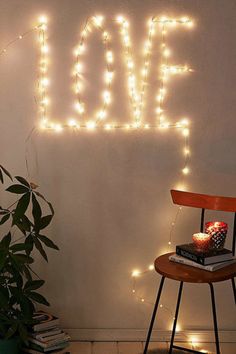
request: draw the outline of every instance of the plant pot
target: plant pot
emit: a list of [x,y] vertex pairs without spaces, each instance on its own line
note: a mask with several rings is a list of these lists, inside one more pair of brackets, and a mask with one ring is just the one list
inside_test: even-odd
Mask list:
[[19,354],[20,352],[19,342],[19,338],[18,337],[14,337],[6,340],[4,339],[0,339],[0,353],[3,354]]

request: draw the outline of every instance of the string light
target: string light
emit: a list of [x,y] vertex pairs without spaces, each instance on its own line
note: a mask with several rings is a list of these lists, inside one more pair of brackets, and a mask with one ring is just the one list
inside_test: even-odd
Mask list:
[[[39,106],[41,122],[41,127],[46,128],[48,121],[48,107],[49,101],[47,89],[49,85],[49,78],[47,77],[48,67],[48,56],[49,48],[47,44],[46,32],[47,28],[47,18],[44,16],[40,16],[39,21],[38,32],[38,36],[40,45],[40,49],[39,72]],[[62,132],[62,126],[58,124],[54,124],[53,126],[56,132]]]
[[102,41],[104,46],[105,52],[105,56],[106,68],[104,76],[105,78],[105,89],[103,93],[102,100],[102,107],[99,109],[95,119],[96,123],[98,123],[106,118],[108,106],[109,106],[111,102],[111,86],[113,79],[114,75],[113,64],[114,59],[110,41],[111,37],[109,33],[104,29],[103,24],[104,18],[101,16],[91,16],[87,21],[81,33],[79,44],[75,51],[76,61],[74,75],[74,85],[76,97],[75,107],[77,112],[83,119],[85,112],[85,104],[82,100],[81,91],[83,75],[83,69],[81,61],[82,60],[82,56],[85,51],[85,41],[93,29],[97,29],[101,32],[102,36]]
[[[183,131],[184,136],[189,136],[189,129],[185,128],[180,124],[171,124],[160,119],[159,124],[152,124],[142,123],[143,117],[145,90],[146,92],[147,81],[150,70],[150,62],[154,35],[158,30],[155,25],[160,25],[162,33],[162,54],[166,56],[171,53],[166,45],[165,36],[169,28],[179,25],[183,25],[187,27],[192,27],[193,23],[188,17],[183,17],[179,19],[164,17],[160,18],[154,17],[148,21],[148,36],[144,46],[144,57],[143,66],[141,70],[142,76],[140,86],[140,90],[137,90],[137,79],[135,73],[135,65],[132,52],[131,39],[129,33],[129,23],[123,16],[119,16],[115,19],[121,27],[121,32],[125,49],[126,64],[129,75],[128,80],[128,87],[133,107],[133,112],[135,123],[127,125],[113,124],[112,129],[123,129],[130,130],[130,128],[147,130],[159,128],[178,128]],[[104,17],[99,15],[89,17],[81,33],[79,44],[74,52],[76,57],[76,64],[73,72],[75,81],[74,90],[77,97],[74,107],[80,116],[85,116],[85,105],[82,101],[81,95],[83,88],[83,66],[81,60],[86,48],[85,41],[94,28],[98,29],[101,33],[105,51],[106,70],[104,75],[105,85],[106,85],[103,96],[103,102],[102,106],[95,115],[96,128],[102,127],[106,130],[110,130],[110,128],[99,123],[105,119],[107,115],[107,109],[111,102],[111,86],[114,76],[114,70],[113,65],[114,59],[114,55],[111,49],[110,34],[103,28]],[[57,124],[49,121],[47,112],[47,108],[50,102],[47,94],[47,90],[50,82],[47,76],[48,68],[48,59],[49,47],[47,43],[47,23],[48,21],[46,16],[40,16],[38,25],[31,29],[19,35],[11,41],[0,51],[0,55],[6,53],[8,48],[16,42],[23,39],[27,35],[37,30],[39,35],[40,51],[39,74],[40,74],[39,85],[39,93],[42,98],[39,100],[41,121],[40,128],[52,130]],[[163,83],[166,81],[167,77],[176,74],[191,72],[192,70],[186,65],[182,66],[178,65],[169,65],[163,60],[161,67]],[[160,91],[158,97],[159,106],[156,111],[159,116],[163,117],[164,108],[162,108],[166,94],[166,88],[161,84]],[[69,121],[65,124],[61,124],[61,129],[68,128],[75,128]],[[87,122],[80,123],[80,127],[87,129]]]
[[141,125],[144,106],[144,101],[149,73],[153,36],[155,32],[154,27],[156,26],[152,20],[148,21],[148,38],[144,46],[144,57],[143,66],[141,70],[142,76],[140,88],[138,91],[137,86],[137,78],[135,74],[135,65],[133,56],[132,49],[131,41],[129,33],[129,22],[122,16],[118,16],[117,21],[121,28],[122,43],[123,43],[125,55],[125,61],[127,69],[128,75],[128,91],[132,106],[133,114],[135,122],[137,127],[141,128],[146,126]]

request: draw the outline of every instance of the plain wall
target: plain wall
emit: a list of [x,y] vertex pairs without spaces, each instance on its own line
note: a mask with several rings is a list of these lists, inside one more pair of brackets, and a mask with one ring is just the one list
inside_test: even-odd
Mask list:
[[[172,247],[168,248],[170,225],[176,213],[176,208],[172,205],[169,192],[181,179],[183,137],[176,130],[144,132],[73,132],[65,131],[61,134],[35,131],[27,143],[26,139],[32,128],[38,125],[38,110],[35,100],[36,90],[38,51],[36,34],[32,34],[10,48],[6,54],[0,57],[0,134],[1,162],[16,175],[26,175],[25,157],[29,164],[29,178],[40,185],[41,190],[54,205],[56,213],[54,221],[48,233],[61,249],[59,253],[49,252],[49,264],[39,261],[38,270],[47,283],[43,291],[52,305],[52,311],[59,316],[65,328],[147,328],[152,306],[138,302],[131,294],[131,271],[135,268],[145,269],[160,253],[174,249],[174,245],[188,241],[198,228],[199,214],[194,210],[184,209],[174,230]],[[131,118],[120,38],[117,27],[111,21],[118,14],[124,14],[130,20],[131,30],[136,56],[140,55],[146,34],[146,21],[151,16],[161,14],[192,17],[197,25],[191,30],[172,31],[167,39],[173,51],[172,63],[188,63],[194,70],[193,74],[172,81],[166,107],[171,120],[175,122],[182,116],[188,116],[191,121],[191,174],[185,179],[189,190],[212,194],[234,196],[236,187],[235,139],[236,125],[235,113],[236,105],[236,2],[232,0],[172,0],[120,1],[100,0],[95,1],[75,0],[46,1],[0,0],[0,42],[2,46],[35,24],[38,17],[42,13],[48,15],[49,21],[50,69],[51,85],[49,89],[52,100],[51,115],[62,122],[70,115],[74,115],[71,71],[73,60],[72,51],[78,41],[80,30],[89,15],[100,13],[107,17],[107,26],[113,37],[117,72],[115,78],[111,116],[119,117],[121,122],[130,122]],[[212,327],[209,291],[207,285],[198,286],[186,285],[183,297],[183,311],[180,315],[181,327],[208,329]],[[86,100],[89,113],[97,108],[104,68],[101,46],[94,35],[88,43],[89,51],[86,57],[85,81],[89,90]],[[233,298],[229,282],[216,285],[220,329],[235,329],[235,315],[232,311]],[[159,43],[156,39],[154,46],[153,70],[149,84],[147,122],[155,122],[154,100],[158,85]],[[153,273],[138,280],[138,288],[141,295],[153,301],[160,277]],[[177,288],[177,283],[169,281],[165,288],[162,301],[167,308],[174,310]],[[172,319],[170,312],[162,309],[157,329],[169,329]],[[217,214],[217,218],[229,221],[226,216]]]

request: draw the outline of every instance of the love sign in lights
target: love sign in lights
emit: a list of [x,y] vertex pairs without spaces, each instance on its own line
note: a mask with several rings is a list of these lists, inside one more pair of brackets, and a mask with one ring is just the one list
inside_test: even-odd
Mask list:
[[[186,17],[175,18],[163,17],[153,17],[148,22],[148,35],[144,46],[143,61],[141,72],[141,81],[139,86],[136,72],[134,58],[129,30],[129,23],[125,17],[119,15],[115,20],[119,28],[122,40],[122,44],[124,49],[125,62],[127,73],[129,101],[132,103],[133,123],[121,124],[116,122],[110,123],[106,121],[112,101],[112,83],[114,75],[114,54],[111,44],[111,36],[104,26],[104,17],[100,16],[92,16],[88,18],[84,27],[81,32],[79,42],[74,52],[75,56],[75,64],[73,74],[74,82],[73,89],[76,97],[74,104],[75,110],[79,118],[70,118],[63,124],[51,121],[48,114],[48,106],[50,101],[48,93],[49,80],[48,73],[48,54],[49,50],[47,40],[47,18],[42,15],[38,28],[40,47],[40,60],[39,64],[40,76],[39,85],[40,107],[40,128],[60,132],[65,128],[93,130],[97,128],[101,128],[107,130],[122,129],[129,130],[142,130],[175,128],[181,131],[185,139],[183,153],[185,157],[184,167],[182,169],[183,174],[189,174],[189,168],[187,164],[190,152],[188,140],[189,132],[188,119],[184,118],[174,123],[170,123],[166,117],[165,100],[167,93],[167,85],[168,81],[172,76],[181,75],[186,75],[193,70],[186,65],[171,65],[169,62],[170,50],[167,46],[166,39],[167,30],[172,29],[183,28],[188,29],[193,27],[193,21]],[[86,50],[86,45],[89,36],[95,29],[100,32],[105,54],[106,69],[104,73],[104,89],[102,92],[101,105],[91,118],[86,115],[86,105],[83,98],[84,61],[83,56]],[[161,35],[161,60],[159,76],[160,84],[159,90],[156,94],[156,113],[155,123],[151,124],[144,121],[144,111],[146,90],[149,76],[154,35],[159,31]]]
[[[38,23],[35,27],[20,35],[10,42],[0,51],[0,55],[5,54],[10,46],[34,31],[38,32],[38,37],[40,46],[39,69],[39,81],[38,85],[39,95],[39,108],[40,120],[39,127],[43,130],[61,132],[66,128],[77,130],[83,129],[88,130],[94,130],[98,128],[110,131],[117,129],[122,130],[163,130],[169,128],[174,128],[180,131],[184,138],[184,143],[183,154],[185,157],[182,173],[186,176],[189,172],[188,161],[190,153],[188,138],[189,134],[189,122],[187,118],[183,118],[174,123],[169,122],[166,116],[166,107],[165,103],[166,99],[168,82],[170,78],[179,75],[186,75],[193,71],[188,65],[172,65],[169,61],[171,52],[167,45],[166,36],[168,31],[175,29],[188,29],[193,27],[193,21],[187,17],[172,18],[161,16],[162,17],[154,16],[148,22],[148,32],[146,41],[143,48],[143,61],[141,71],[141,79],[138,80],[129,28],[130,24],[126,18],[122,16],[118,16],[115,20],[121,36],[125,62],[125,69],[127,72],[127,92],[132,108],[132,119],[131,123],[121,124],[117,121],[112,121],[109,113],[109,109],[112,103],[112,85],[115,72],[115,54],[112,48],[110,33],[105,28],[104,21],[104,17],[95,15],[88,18],[81,32],[78,44],[74,51],[75,59],[75,64],[73,70],[73,91],[75,95],[74,105],[75,111],[75,117],[67,119],[65,123],[61,123],[51,120],[48,109],[50,103],[49,90],[50,81],[48,72],[49,56],[49,48],[47,38],[48,22],[46,16],[41,16]],[[90,117],[86,112],[86,105],[83,98],[83,84],[85,76],[85,61],[83,56],[86,50],[86,45],[92,32],[99,31],[104,48],[105,65],[104,80],[104,88],[102,92],[100,106]],[[161,49],[161,54],[158,77],[160,84],[158,92],[154,93],[156,100],[155,118],[153,123],[147,123],[144,119],[145,101],[147,101],[146,92],[150,71],[154,38],[156,34],[160,34],[161,39],[160,43]]]
[[[187,119],[183,119],[173,124],[169,123],[165,116],[165,110],[164,103],[167,90],[167,81],[172,75],[186,74],[192,71],[187,65],[173,65],[169,64],[170,49],[166,45],[166,33],[169,28],[191,28],[193,23],[189,18],[185,17],[177,19],[162,17],[153,17],[148,23],[148,36],[144,48],[144,57],[143,66],[141,70],[142,76],[140,87],[138,87],[132,48],[131,40],[129,32],[129,22],[122,16],[117,16],[116,21],[120,29],[125,56],[125,62],[127,71],[128,85],[128,94],[132,105],[133,119],[133,123],[122,125],[116,122],[112,123],[105,123],[108,114],[108,110],[112,102],[112,83],[114,75],[114,53],[112,50],[110,33],[104,28],[104,18],[101,16],[92,16],[86,20],[86,24],[82,30],[78,45],[75,50],[74,83],[74,92],[76,96],[75,103],[75,109],[80,119],[68,119],[66,123],[62,124],[51,121],[48,116],[47,107],[49,103],[48,88],[49,83],[48,72],[48,48],[46,32],[47,30],[47,19],[41,16],[39,25],[40,57],[40,83],[39,87],[40,95],[41,128],[46,129],[50,129],[59,132],[66,128],[85,128],[90,130],[101,127],[107,130],[116,129],[146,129],[157,128],[164,129],[173,127],[181,130],[184,136],[188,136],[189,132]],[[101,34],[102,42],[104,46],[106,69],[104,75],[104,88],[101,99],[101,105],[91,118],[86,115],[86,106],[82,96],[83,89],[84,65],[83,55],[86,49],[86,43],[90,34],[93,30],[98,30]],[[156,124],[145,124],[143,117],[146,90],[150,68],[154,34],[160,30],[162,39],[161,44],[160,88],[156,95],[157,106],[156,107]]]

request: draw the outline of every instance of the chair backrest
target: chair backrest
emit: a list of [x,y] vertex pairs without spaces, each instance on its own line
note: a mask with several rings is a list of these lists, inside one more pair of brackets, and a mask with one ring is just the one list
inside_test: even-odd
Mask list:
[[198,208],[202,209],[201,216],[200,226],[201,232],[203,232],[204,224],[205,210],[213,210],[229,212],[234,212],[234,223],[233,234],[232,251],[235,255],[236,235],[236,198],[231,197],[215,196],[188,192],[176,190],[171,190],[171,194],[172,198],[174,204],[178,204],[178,205]]

